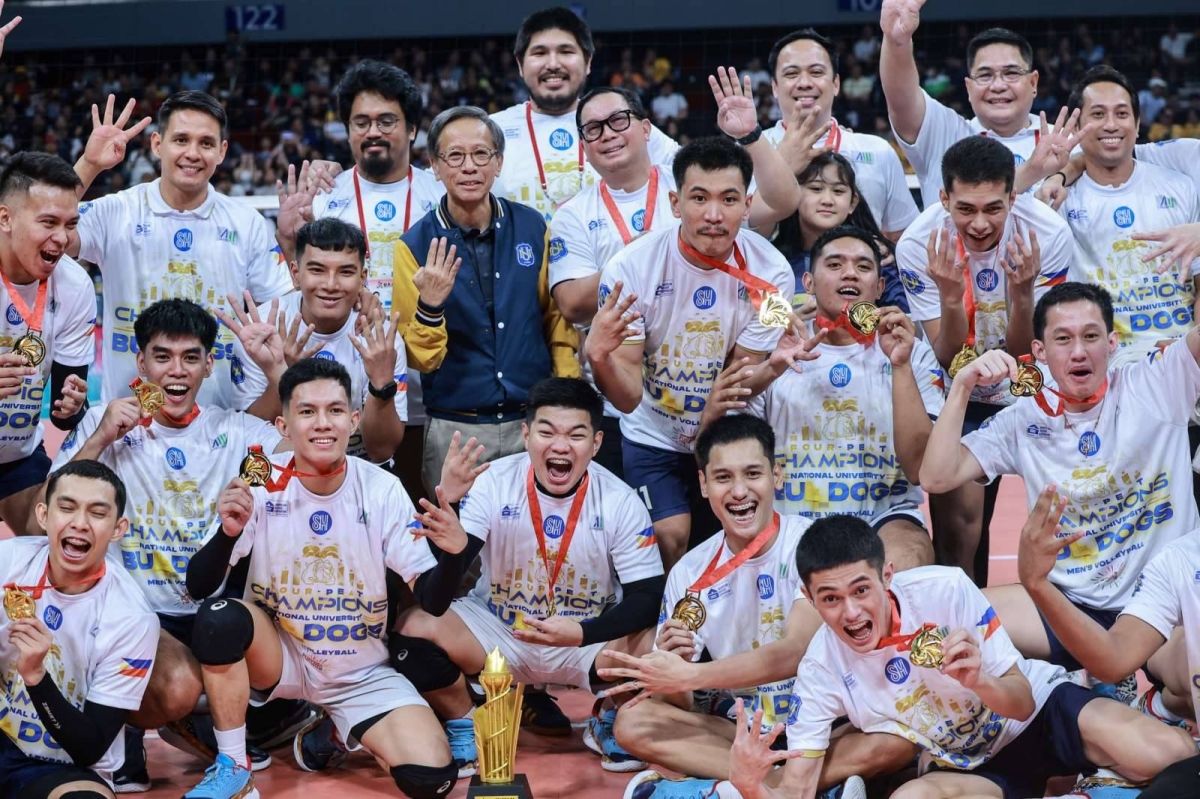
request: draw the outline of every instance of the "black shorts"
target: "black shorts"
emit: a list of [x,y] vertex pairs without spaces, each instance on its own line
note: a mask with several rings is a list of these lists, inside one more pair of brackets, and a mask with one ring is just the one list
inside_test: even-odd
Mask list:
[[57,787],[71,782],[88,781],[107,787],[103,779],[94,771],[68,764],[44,761],[29,757],[6,734],[0,733],[0,795],[6,799],[43,798]]
[[[1083,668],[1076,658],[1068,651],[1058,638],[1044,616],[1039,609],[1039,614],[1049,642],[1050,655],[1046,660],[1051,663],[1062,667],[1069,671],[1076,671]],[[1076,603],[1071,603],[1087,616],[1096,622],[1106,630],[1111,628],[1119,615],[1119,611],[1102,610]]]
[[0,464],[0,499],[4,499],[26,489],[40,484],[46,480],[52,463],[46,452],[43,444],[39,444],[37,448],[26,457],[7,463]]
[[161,630],[169,634],[190,649],[195,621],[195,613],[186,616],[157,613],[160,623]]
[[603,416],[601,428],[604,435],[600,448],[593,460],[608,469],[624,481],[623,456],[622,452],[623,438],[621,431],[619,418]]

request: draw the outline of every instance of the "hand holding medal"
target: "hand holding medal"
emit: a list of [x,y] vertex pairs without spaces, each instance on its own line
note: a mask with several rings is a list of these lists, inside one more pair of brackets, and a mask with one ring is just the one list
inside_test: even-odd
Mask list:
[[270,480],[273,467],[270,459],[264,454],[261,445],[251,445],[248,449],[248,453],[240,464],[239,476],[249,487],[266,487]]
[[166,403],[165,393],[160,386],[152,382],[144,381],[139,377],[133,380],[130,385],[139,404],[145,418],[151,418],[163,409]]
[[976,632],[961,628],[948,633],[944,627],[936,631],[941,634],[938,644],[941,655],[940,669],[942,673],[954,679],[969,690],[974,690],[979,681],[982,667],[982,654],[980,644],[976,639]]
[[21,356],[26,366],[37,367],[44,361],[47,352],[45,343],[39,335],[43,329],[43,322],[48,290],[48,278],[39,281],[34,305],[32,309],[6,275],[0,270],[0,278],[6,291],[10,303],[28,327],[28,331],[14,341],[12,352]]

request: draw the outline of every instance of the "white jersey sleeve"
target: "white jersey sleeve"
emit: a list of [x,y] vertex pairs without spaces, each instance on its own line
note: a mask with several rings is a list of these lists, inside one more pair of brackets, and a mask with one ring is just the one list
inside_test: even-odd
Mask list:
[[898,155],[888,144],[885,149],[881,148],[876,155],[882,162],[879,166],[883,171],[883,181],[886,188],[886,204],[879,215],[878,224],[883,231],[903,231],[918,217],[920,212],[909,188],[903,166]]
[[914,142],[907,143],[893,130],[896,140],[906,155],[920,181],[925,207],[937,202],[937,189],[942,183],[940,171],[943,156],[950,147],[958,141],[972,134],[970,124],[957,112],[925,93],[925,114]]
[[160,625],[156,615],[148,610],[117,627],[108,624],[102,629],[106,635],[97,642],[97,649],[101,654],[93,672],[93,678],[88,687],[87,701],[125,710],[137,710],[141,705],[144,693],[150,680],[158,644]]
[[407,493],[398,486],[396,490],[388,493],[383,511],[386,515],[387,525],[383,533],[384,560],[388,568],[398,574],[406,583],[410,583],[423,573],[433,569],[437,563],[426,539],[413,534],[412,530],[421,526],[415,519],[415,509]]
[[1182,598],[1185,592],[1196,592],[1191,582],[1177,579],[1177,575],[1181,567],[1186,571],[1196,571],[1187,567],[1192,561],[1188,549],[1180,539],[1169,545],[1153,558],[1139,576],[1133,597],[1120,614],[1137,618],[1153,627],[1165,640],[1169,639],[1174,629],[1183,624],[1183,613]]
[[478,477],[468,492],[462,498],[459,504],[460,522],[467,534],[486,542],[494,524],[492,509],[497,505],[497,487],[494,474],[489,470]]
[[[908,300],[912,319],[921,322],[940,319],[941,309],[939,292],[928,271],[926,245],[928,224],[921,224],[937,212],[927,207],[915,224],[910,225],[896,246],[895,259]],[[916,235],[919,227],[922,235]]]
[[293,291],[294,287],[290,273],[280,247],[276,242],[265,219],[259,214],[254,214],[246,242],[247,287],[256,303],[260,304]]
[[76,228],[80,242],[79,258],[94,263],[102,263],[108,245],[108,235],[110,231],[119,236],[119,223],[124,217],[122,202],[118,194],[111,194],[79,205],[80,217]]
[[[675,606],[685,595],[690,581],[688,576],[677,562],[671,569],[668,574],[655,634],[655,641],[661,635],[664,623],[670,618]],[[657,649],[656,643],[653,649]],[[698,651],[695,657],[699,657]]]
[[599,272],[605,264],[599,262],[587,229],[587,224],[580,214],[580,205],[572,199],[558,209],[550,223],[549,283],[551,288],[562,282],[589,277]]
[[985,595],[966,575],[962,570],[955,570],[955,586],[956,600],[953,605],[959,618],[977,619],[975,623],[976,629],[967,631],[975,634],[981,653],[981,672],[1000,678],[1019,663],[1020,656],[998,616]]
[[[826,665],[817,658],[806,654],[799,664],[797,678],[794,682],[790,716],[787,725],[787,741],[789,750],[801,750],[815,753],[827,750],[830,741],[832,725],[839,718],[846,715],[848,703],[843,699],[844,683],[840,676],[830,672]],[[818,636],[832,635],[826,628],[818,631]]]
[[980,428],[962,437],[961,444],[975,456],[989,482],[1002,475],[1018,473],[1019,466],[1017,447],[1017,427],[1020,422],[1020,405],[1012,405],[1002,410],[984,422]]
[[1147,403],[1149,411],[1163,422],[1178,425],[1187,424],[1200,396],[1200,367],[1185,337],[1168,346],[1151,360],[1142,361],[1130,368],[1124,370],[1131,384],[1131,392],[1138,396],[1157,398],[1157,402]]
[[1181,138],[1136,146],[1136,156],[1138,160],[1164,167],[1189,176],[1195,185],[1196,191],[1200,194],[1200,140],[1193,138]]
[[[663,566],[652,523],[644,505],[633,491],[617,494],[614,523],[605,525],[611,562],[620,582],[627,584],[663,574]],[[612,507],[606,503],[606,509]]]
[[647,295],[643,287],[636,271],[632,269],[626,257],[626,251],[622,251],[603,267],[598,302],[601,307],[607,298],[609,289],[619,282],[623,283],[622,299],[633,293],[637,293],[637,299],[630,305],[629,313],[638,313],[638,318],[629,324],[629,328],[635,331],[633,335],[625,339],[623,346],[636,344],[644,342],[646,337],[645,324],[646,303],[644,299]]
[[[61,468],[73,458],[80,448],[97,429],[102,419],[106,404],[90,407],[78,424],[65,437],[52,463],[51,473]],[[110,456],[111,448],[106,447],[100,454],[98,460],[111,468],[114,464],[114,459]]]
[[651,135],[648,145],[649,153],[652,165],[670,167],[677,152],[680,148],[679,144],[656,126],[652,124]]
[[[234,566],[243,558],[250,555],[254,545],[257,529],[264,524],[267,492],[266,488],[251,488],[254,501],[254,509],[235,542],[234,548],[230,556],[229,565]],[[221,530],[220,516],[216,516],[213,526],[205,540],[205,545],[215,535],[225,535]]]
[[56,272],[66,267],[79,278],[79,286],[56,297],[60,306],[56,309],[55,336],[53,343],[53,362],[68,367],[90,366],[94,361],[96,348],[95,335],[95,326],[98,309],[95,291],[91,287],[89,278],[81,266],[72,261],[68,263],[59,263]]
[[920,339],[915,339],[911,360],[911,364],[926,412],[931,417],[935,418],[940,415],[944,405],[945,391],[944,372],[931,347]]

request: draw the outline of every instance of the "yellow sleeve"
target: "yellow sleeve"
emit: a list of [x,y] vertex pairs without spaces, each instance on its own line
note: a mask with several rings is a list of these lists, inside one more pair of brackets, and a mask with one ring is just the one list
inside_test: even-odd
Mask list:
[[549,232],[547,227],[543,247],[543,259],[538,286],[539,302],[543,310],[544,332],[549,345],[553,374],[557,377],[580,377],[579,349],[580,345],[578,334],[573,325],[562,316],[550,293],[548,280]]
[[409,368],[427,373],[438,369],[442,363],[447,351],[448,334],[444,318],[437,327],[424,324],[416,318],[418,291],[413,279],[420,265],[404,240],[397,240],[394,245],[393,268],[393,286],[392,309],[400,313],[399,329],[405,342]]

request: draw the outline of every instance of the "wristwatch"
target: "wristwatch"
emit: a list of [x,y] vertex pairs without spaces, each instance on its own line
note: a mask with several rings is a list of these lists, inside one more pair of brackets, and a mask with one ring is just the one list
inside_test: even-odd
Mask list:
[[749,134],[743,137],[734,140],[738,145],[747,146],[757,141],[763,135],[763,129],[760,125],[756,125],[755,129]]
[[370,395],[383,401],[389,401],[393,400],[398,390],[398,384],[394,381],[390,381],[381,388],[377,388],[368,381],[368,388]]

